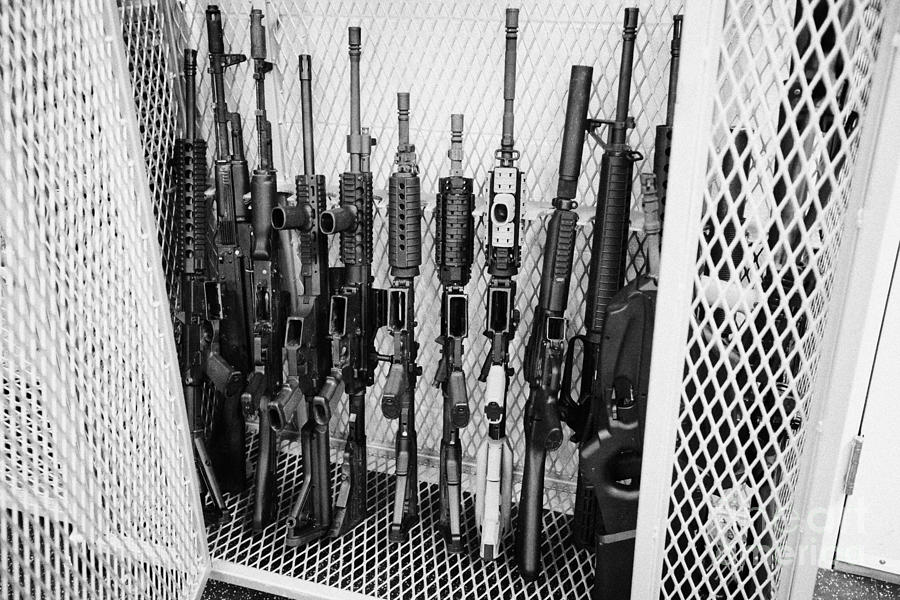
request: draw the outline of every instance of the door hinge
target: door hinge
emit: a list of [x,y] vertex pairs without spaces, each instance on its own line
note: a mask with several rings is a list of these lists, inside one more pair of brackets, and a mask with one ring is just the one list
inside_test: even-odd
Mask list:
[[851,441],[850,454],[847,469],[844,480],[844,493],[848,496],[853,494],[856,477],[859,465],[861,451],[863,446],[864,436],[858,435]]

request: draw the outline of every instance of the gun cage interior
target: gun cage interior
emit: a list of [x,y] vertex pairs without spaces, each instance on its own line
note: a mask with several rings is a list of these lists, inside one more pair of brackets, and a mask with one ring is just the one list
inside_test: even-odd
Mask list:
[[[514,572],[511,530],[496,563],[478,559],[471,480],[476,449],[486,433],[477,378],[484,355],[485,183],[501,133],[504,3],[484,2],[221,0],[226,49],[249,54],[249,9],[263,9],[273,70],[269,93],[276,167],[287,187],[303,168],[297,55],[312,54],[315,139],[331,202],[346,162],[347,26],[362,26],[362,121],[379,141],[371,157],[377,197],[384,198],[397,135],[395,91],[411,92],[411,141],[416,145],[424,194],[423,267],[416,288],[422,375],[416,389],[421,518],[404,544],[387,540],[395,424],[383,418],[372,400],[367,405],[370,517],[344,538],[285,548],[283,518],[254,536],[249,527],[250,492],[229,498],[232,522],[203,529],[171,324],[179,299],[179,239],[169,157],[185,122],[179,58],[182,48],[197,48],[199,65],[207,65],[203,3],[196,0],[119,0],[115,9],[97,0],[36,6],[16,1],[0,10],[0,149],[0,207],[0,433],[3,474],[0,487],[0,591],[5,598],[186,598],[198,595],[207,576],[296,597],[590,597],[594,555],[568,542],[578,462],[576,447],[568,442],[548,457],[544,509],[543,574],[528,585]],[[681,76],[664,236],[636,558],[635,598],[772,598],[790,593],[791,568],[783,556],[796,540],[789,524],[801,504],[811,466],[809,432],[821,410],[823,359],[837,310],[834,281],[848,269],[848,224],[861,199],[851,193],[861,168],[859,141],[879,127],[869,108],[885,26],[896,26],[897,9],[880,0],[661,1],[521,0],[516,127],[526,191],[518,303],[522,323],[511,346],[515,371],[521,370],[557,169],[570,64],[595,67],[589,115],[607,118],[614,109],[623,9],[637,4],[640,14],[632,91],[630,144],[645,156],[636,166],[627,278],[645,270],[638,175],[651,169],[655,126],[664,123],[673,15],[686,14]],[[436,180],[448,171],[449,114],[465,114],[465,173],[476,181],[476,237],[465,366],[473,417],[463,436],[465,553],[448,554],[436,531],[442,395],[431,383],[438,353],[439,282],[432,266]],[[579,222],[569,314],[569,332],[580,332],[601,148],[588,139],[578,192]],[[225,74],[229,105],[244,116],[248,163],[256,163],[253,77],[244,65]],[[288,512],[304,468],[297,441],[282,440],[278,459],[279,515]],[[519,374],[512,382],[508,420],[519,490],[526,384]],[[387,283],[385,202],[376,201],[375,282]],[[200,134],[211,140],[211,91],[206,69],[198,69]],[[332,463],[340,463],[347,399],[334,408]],[[381,365],[368,397],[377,399],[387,370]],[[257,436],[248,428],[251,468]]]

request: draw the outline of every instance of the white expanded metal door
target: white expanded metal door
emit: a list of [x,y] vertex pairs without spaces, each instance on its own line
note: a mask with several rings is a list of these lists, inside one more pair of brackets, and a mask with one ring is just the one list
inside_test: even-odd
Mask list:
[[677,599],[710,598],[765,599],[789,596],[798,506],[803,498],[803,479],[811,466],[808,449],[823,395],[817,387],[826,330],[837,325],[828,318],[838,307],[832,285],[845,231],[855,218],[848,208],[860,134],[864,127],[878,127],[866,119],[872,71],[888,3],[826,0],[783,0],[759,2],[729,0],[721,3],[689,2],[685,19],[684,68],[676,110],[672,171],[682,176],[670,180],[649,406],[635,577],[635,597]]
[[159,250],[118,17],[112,4],[95,0],[34,2],[0,1],[0,398],[0,597],[20,600],[41,598],[174,600],[196,597],[210,565],[199,504]]

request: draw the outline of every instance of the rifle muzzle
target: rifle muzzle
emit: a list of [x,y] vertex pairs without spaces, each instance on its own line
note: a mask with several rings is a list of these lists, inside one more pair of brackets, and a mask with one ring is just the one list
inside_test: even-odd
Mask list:
[[323,234],[333,234],[348,231],[354,229],[357,225],[357,210],[355,206],[350,205],[324,211],[320,217],[320,229]]
[[209,54],[224,54],[224,46],[222,20],[220,11],[217,5],[209,5],[206,10],[206,18],[208,38],[208,44]]

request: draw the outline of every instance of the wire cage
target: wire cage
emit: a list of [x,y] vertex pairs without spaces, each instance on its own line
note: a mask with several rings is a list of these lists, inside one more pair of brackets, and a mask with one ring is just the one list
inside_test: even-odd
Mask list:
[[[12,101],[0,107],[1,183],[18,193],[4,195],[0,237],[0,371],[3,383],[0,430],[5,456],[0,492],[0,562],[0,595],[7,597],[185,598],[198,595],[212,560],[212,576],[286,594],[308,596],[586,598],[590,593],[595,557],[568,541],[578,463],[577,447],[567,442],[547,460],[541,577],[526,585],[514,570],[511,531],[497,562],[478,559],[472,488],[475,451],[486,435],[476,378],[487,348],[483,337],[471,334],[463,357],[474,418],[463,432],[465,552],[450,556],[437,534],[442,397],[431,383],[438,357],[439,282],[432,266],[436,180],[448,172],[449,114],[465,113],[465,173],[476,180],[476,253],[470,285],[470,332],[481,332],[485,318],[485,182],[501,135],[504,4],[484,2],[221,0],[227,52],[250,54],[250,8],[264,11],[271,73],[268,94],[279,180],[290,183],[302,167],[298,53],[311,54],[317,160],[334,204],[339,173],[345,169],[349,80],[346,56],[347,25],[362,26],[362,121],[379,141],[371,157],[376,189],[375,283],[387,281],[386,189],[397,137],[395,91],[411,92],[411,140],[417,147],[424,198],[423,267],[416,289],[422,375],[416,391],[421,517],[406,543],[387,542],[395,426],[367,403],[370,517],[342,539],[287,548],[283,517],[256,536],[250,532],[251,493],[226,496],[234,518],[204,530],[170,323],[180,301],[180,242],[170,159],[186,118],[179,61],[182,48],[196,48],[198,65],[208,64],[203,2],[192,0],[120,0],[115,8],[82,0],[39,8],[19,2],[0,12],[0,94]],[[702,173],[702,186],[675,185],[669,193],[659,311],[680,306],[684,317],[656,330],[649,419],[667,417],[671,435],[658,438],[644,456],[655,504],[642,503],[638,543],[640,598],[772,598],[785,583],[782,557],[804,463],[804,441],[815,406],[814,385],[832,296],[831,283],[848,212],[849,193],[886,6],[877,1],[795,0],[701,2],[522,0],[520,22],[516,122],[526,200],[518,300],[522,322],[513,341],[508,435],[514,450],[518,498],[527,387],[521,372],[558,164],[569,64],[594,66],[589,115],[608,117],[614,109],[623,9],[636,4],[641,14],[632,88],[630,144],[644,155],[634,174],[651,170],[655,127],[664,122],[673,16],[687,8],[686,37],[703,25],[716,53],[714,65],[698,42],[685,47],[674,144],[673,171]],[[589,141],[578,191],[580,206],[569,314],[571,332],[581,330],[601,150]],[[254,81],[248,66],[225,73],[228,106],[244,115],[247,163],[257,164]],[[285,439],[278,455],[279,515],[284,517],[296,496],[303,467],[298,442]],[[627,277],[645,269],[639,191],[635,182]],[[198,69],[200,134],[212,138],[212,98],[206,69]],[[691,300],[681,306],[665,268],[688,256]],[[333,410],[332,464],[339,465],[348,412],[345,401]],[[252,423],[246,437],[252,474],[259,437]],[[678,365],[678,386],[660,387],[661,373]],[[691,110],[697,83],[704,85],[706,112]],[[368,398],[379,398],[387,370],[380,366]],[[645,544],[656,528],[666,531],[660,545]],[[698,138],[677,133],[694,124]]]

